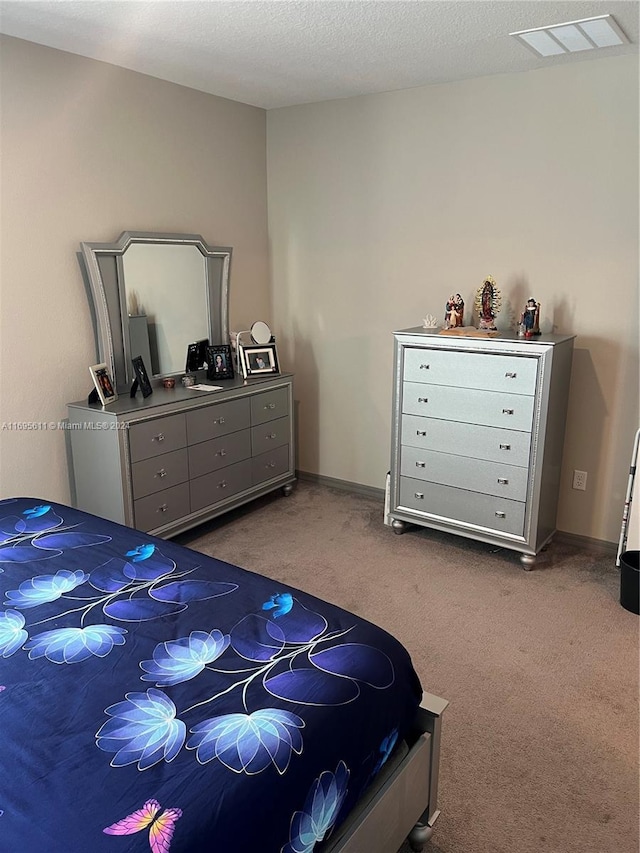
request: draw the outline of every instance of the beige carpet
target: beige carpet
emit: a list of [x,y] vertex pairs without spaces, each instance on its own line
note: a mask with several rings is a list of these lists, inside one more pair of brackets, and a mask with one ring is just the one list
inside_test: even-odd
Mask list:
[[382,505],[376,500],[301,481],[288,499],[277,493],[179,539],[183,544],[279,580],[345,607],[389,630],[407,646],[425,688],[450,700],[443,731],[440,800],[442,812],[428,853],[638,853],[639,791],[638,748],[638,617],[619,606],[619,579],[613,555],[596,555],[556,542],[540,557],[536,571],[524,572],[515,553],[416,527],[399,537],[382,523]]

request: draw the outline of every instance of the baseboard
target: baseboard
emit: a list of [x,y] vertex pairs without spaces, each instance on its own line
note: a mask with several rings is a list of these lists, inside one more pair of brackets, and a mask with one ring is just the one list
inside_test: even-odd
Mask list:
[[[385,498],[385,490],[377,488],[326,476],[297,470],[296,475],[300,480],[314,483],[379,500],[383,505]],[[617,551],[617,543],[602,540],[558,530],[554,535],[555,540],[579,547],[585,550],[601,553],[610,553],[615,555]]]

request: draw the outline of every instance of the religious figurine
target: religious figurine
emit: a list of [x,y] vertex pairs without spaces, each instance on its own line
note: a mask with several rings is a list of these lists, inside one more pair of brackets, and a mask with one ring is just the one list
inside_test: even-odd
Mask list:
[[539,327],[539,322],[540,304],[536,302],[533,298],[529,298],[520,318],[520,334],[525,337],[529,337],[541,334]]
[[463,326],[464,312],[464,302],[460,294],[458,293],[450,296],[446,304],[444,327],[446,329],[461,327]]
[[495,281],[491,276],[487,276],[484,281],[482,287],[478,289],[475,301],[475,306],[479,315],[479,329],[486,330],[496,330],[495,319],[500,309],[501,303],[501,295],[499,290],[496,285]]

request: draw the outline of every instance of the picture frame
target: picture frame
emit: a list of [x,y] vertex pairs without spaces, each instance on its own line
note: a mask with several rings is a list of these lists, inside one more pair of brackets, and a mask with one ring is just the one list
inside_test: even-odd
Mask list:
[[209,339],[207,338],[188,344],[187,351],[185,369],[185,373],[192,373],[203,368],[206,360],[206,349],[209,344]]
[[109,405],[119,398],[114,384],[109,373],[108,367],[106,363],[100,363],[95,365],[90,366],[89,370],[92,377],[98,398],[103,406]]
[[234,374],[233,359],[230,345],[211,345],[206,348],[207,376],[207,380],[213,380],[234,379]]
[[142,356],[137,356],[132,359],[132,363],[135,375],[134,382],[131,389],[131,397],[135,396],[138,386],[141,390],[144,399],[154,393],[146,370]]
[[251,376],[270,374],[278,374],[280,371],[279,367],[276,347],[275,343],[261,345],[240,347],[240,358],[243,375],[245,379]]

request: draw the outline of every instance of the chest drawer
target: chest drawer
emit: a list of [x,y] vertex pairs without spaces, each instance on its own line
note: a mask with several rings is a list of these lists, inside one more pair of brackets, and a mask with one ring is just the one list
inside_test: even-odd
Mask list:
[[134,501],[135,528],[144,531],[153,530],[184,516],[189,514],[190,509],[189,496],[189,486],[187,482]]
[[188,443],[191,445],[199,443],[249,427],[250,419],[250,405],[248,399],[239,399],[207,406],[187,413],[186,419]]
[[251,439],[249,430],[245,429],[221,437],[189,446],[188,451],[190,477],[195,478],[251,457]]
[[251,461],[247,459],[203,476],[192,479],[190,483],[191,509],[195,512],[225,500],[251,487]]
[[452,521],[519,536],[523,536],[524,528],[525,503],[489,495],[481,495],[449,486],[430,483],[407,477],[400,477],[400,507],[433,516],[446,521]]
[[402,417],[401,442],[402,446],[409,446],[502,463],[514,466],[529,467],[531,432],[518,431],[409,415]]
[[178,450],[132,464],[132,482],[134,500],[187,481],[189,476],[187,460],[187,450],[183,448]]
[[404,366],[403,377],[405,381],[434,384],[529,395],[535,395],[538,361],[536,357],[528,356],[500,355],[487,353],[453,352],[436,349],[406,348],[404,352]]
[[259,455],[255,457],[251,460],[252,464],[252,481],[254,485],[261,483],[278,476],[286,473],[289,469],[289,446],[287,445]]
[[531,431],[535,398],[528,396],[461,388],[405,382],[403,386],[403,413],[454,421],[501,427],[514,430]]
[[520,501],[526,500],[528,477],[528,470],[525,468],[432,451],[426,451],[413,447],[403,447],[401,453],[401,475],[464,489],[479,493],[504,497]]
[[283,417],[251,428],[251,441],[252,453],[254,456],[274,449],[290,443],[290,421],[289,417]]
[[159,418],[141,423],[135,423],[130,426],[129,435],[130,458],[133,463],[178,449],[186,446],[186,436],[185,417],[182,413]]
[[274,390],[257,394],[251,397],[251,422],[252,426],[258,425],[263,423],[289,415],[289,403],[288,390],[285,388],[279,388]]

